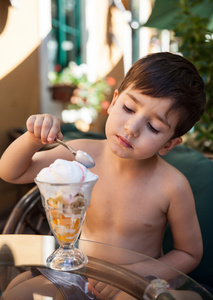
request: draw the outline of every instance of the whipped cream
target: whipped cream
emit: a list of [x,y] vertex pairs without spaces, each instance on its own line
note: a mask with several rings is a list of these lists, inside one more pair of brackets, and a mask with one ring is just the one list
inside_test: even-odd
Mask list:
[[42,182],[63,184],[74,183],[86,182],[96,180],[98,176],[94,174],[83,165],[79,163],[76,161],[69,161],[61,159],[58,159],[48,167],[42,169],[37,176],[36,179]]
[[87,197],[88,189],[84,189],[84,183],[93,181],[96,182],[98,178],[98,176],[90,171],[83,165],[75,161],[69,161],[61,159],[58,159],[48,167],[42,169],[38,174],[35,180],[41,191],[43,195],[46,199],[51,198],[58,199],[58,201],[69,204],[75,201],[75,196],[79,193],[81,193]]

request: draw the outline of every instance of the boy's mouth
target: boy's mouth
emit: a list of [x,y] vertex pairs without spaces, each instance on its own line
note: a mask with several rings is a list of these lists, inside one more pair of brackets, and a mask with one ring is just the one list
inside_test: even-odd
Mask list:
[[128,148],[133,148],[131,144],[127,141],[129,140],[127,140],[123,137],[118,135],[116,135],[119,142],[123,147]]

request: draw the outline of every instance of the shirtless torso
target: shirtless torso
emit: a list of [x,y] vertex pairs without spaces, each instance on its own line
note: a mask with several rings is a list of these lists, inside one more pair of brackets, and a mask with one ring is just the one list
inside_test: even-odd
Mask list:
[[[148,255],[155,258],[159,258],[163,252],[161,248],[165,227],[168,219],[173,213],[170,208],[172,204],[176,209],[176,213],[181,207],[181,203],[187,205],[187,200],[181,196],[184,185],[188,188],[188,183],[183,175],[177,170],[164,161],[162,158],[156,155],[143,165],[139,160],[135,166],[125,160],[117,162],[115,157],[108,151],[106,141],[90,141],[88,147],[96,149],[94,155],[97,163],[95,168],[91,171],[99,175],[99,179],[93,190],[91,203],[88,209],[81,238],[109,244],[124,248]],[[182,185],[181,189],[177,188]],[[113,162],[109,165],[109,161]],[[189,188],[189,196],[191,196]],[[175,200],[179,198],[179,202]]]

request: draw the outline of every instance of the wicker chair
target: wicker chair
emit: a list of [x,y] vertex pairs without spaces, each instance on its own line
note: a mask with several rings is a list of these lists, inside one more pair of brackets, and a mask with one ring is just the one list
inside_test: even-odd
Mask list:
[[44,209],[42,206],[41,200],[40,193],[36,185],[27,192],[19,201],[13,209],[4,227],[2,234],[31,234],[50,235],[51,233],[45,213]]

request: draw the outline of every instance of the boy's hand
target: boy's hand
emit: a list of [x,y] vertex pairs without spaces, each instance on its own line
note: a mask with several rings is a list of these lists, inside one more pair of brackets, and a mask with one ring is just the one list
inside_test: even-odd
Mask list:
[[45,144],[53,143],[56,137],[63,140],[63,136],[61,132],[60,125],[60,120],[56,117],[49,114],[39,114],[37,115],[33,115],[29,117],[26,123],[28,132],[32,135],[29,136],[33,139],[34,142],[41,142]]
[[102,300],[106,300],[115,299],[114,297],[121,291],[117,288],[106,284],[102,282],[98,281],[94,279],[89,279],[88,288],[89,291],[97,297],[95,298]]

